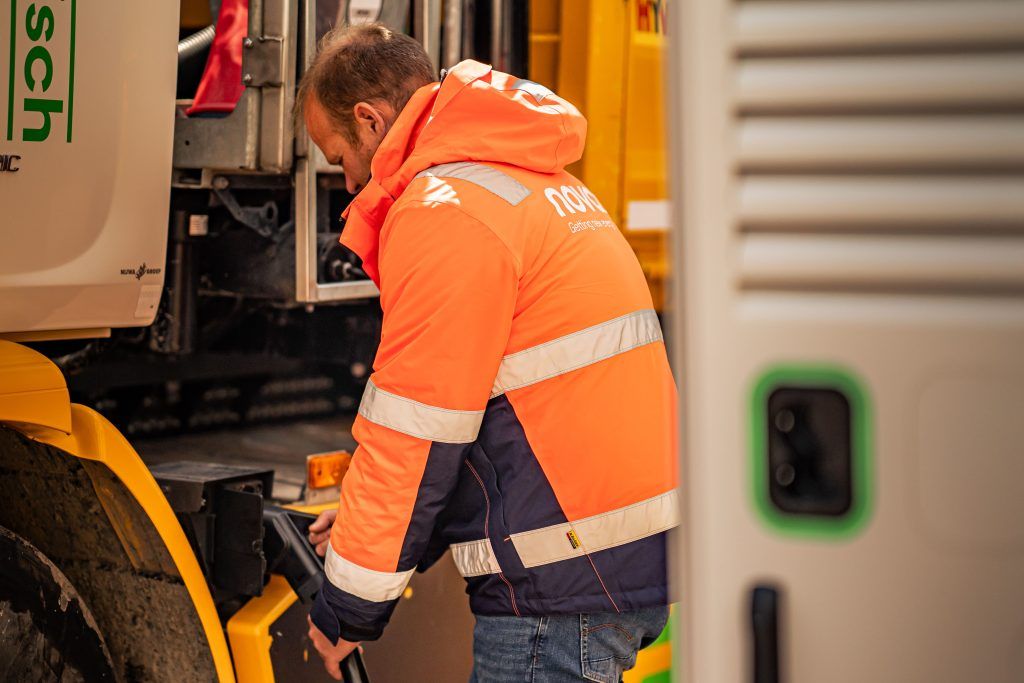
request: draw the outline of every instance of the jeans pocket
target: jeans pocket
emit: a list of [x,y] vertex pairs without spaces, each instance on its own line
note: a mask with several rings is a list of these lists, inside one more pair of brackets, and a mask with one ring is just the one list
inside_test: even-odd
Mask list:
[[599,683],[618,683],[621,679],[623,672],[634,667],[640,643],[641,634],[636,633],[628,619],[621,619],[625,615],[606,614],[580,614],[581,651],[583,675],[585,679]]

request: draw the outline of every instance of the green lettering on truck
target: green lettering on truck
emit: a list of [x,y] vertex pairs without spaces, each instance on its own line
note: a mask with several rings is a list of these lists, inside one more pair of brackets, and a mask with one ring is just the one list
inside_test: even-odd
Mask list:
[[[49,139],[55,116],[65,115],[66,141],[71,143],[73,116],[76,18],[76,0],[60,0],[61,11],[44,2],[30,2],[23,13],[19,13],[18,0],[10,0],[10,63],[7,92],[8,96],[6,139],[12,142],[15,138],[16,120],[21,128],[21,142],[42,142]],[[63,59],[53,57],[62,53],[58,46],[60,40],[66,40],[68,51],[66,92],[61,92],[62,79],[58,78],[56,92],[50,92],[56,76],[63,76]],[[19,44],[24,56],[19,65]],[[19,90],[23,92],[19,108]]]

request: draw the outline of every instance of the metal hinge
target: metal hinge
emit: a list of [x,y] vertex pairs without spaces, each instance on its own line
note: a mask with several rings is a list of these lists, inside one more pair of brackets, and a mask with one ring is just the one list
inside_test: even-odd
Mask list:
[[284,38],[274,36],[264,36],[252,37],[246,36],[243,40],[242,80],[245,85],[253,87],[274,86],[280,86],[284,84],[285,61]]

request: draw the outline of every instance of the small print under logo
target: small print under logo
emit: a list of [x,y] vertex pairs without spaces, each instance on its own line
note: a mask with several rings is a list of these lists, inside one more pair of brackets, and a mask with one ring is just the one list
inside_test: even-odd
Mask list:
[[570,530],[566,535],[571,545],[574,550],[579,548],[581,544],[574,530]]
[[133,275],[137,280],[141,280],[143,276],[159,274],[162,272],[162,268],[149,268],[144,261],[143,263],[136,268],[123,268],[119,271],[121,275]]

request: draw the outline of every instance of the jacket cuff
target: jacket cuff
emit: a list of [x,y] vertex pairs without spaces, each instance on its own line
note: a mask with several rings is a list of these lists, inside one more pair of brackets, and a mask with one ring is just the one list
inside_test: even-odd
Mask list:
[[339,638],[352,643],[376,640],[380,638],[398,601],[397,599],[383,602],[368,601],[346,592],[325,581],[315,599],[310,614],[312,622],[333,644],[337,644]]

